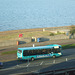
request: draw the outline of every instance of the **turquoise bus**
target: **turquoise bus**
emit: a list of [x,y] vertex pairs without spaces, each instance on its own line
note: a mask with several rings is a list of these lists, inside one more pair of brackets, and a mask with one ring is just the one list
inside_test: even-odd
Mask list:
[[30,58],[33,62],[34,59],[45,58],[51,57],[55,58],[61,56],[62,54],[61,49],[62,51],[62,46],[57,44],[52,44],[50,45],[42,46],[32,47],[28,47],[18,48],[17,53],[17,58],[23,60],[28,60],[29,59],[30,61]]

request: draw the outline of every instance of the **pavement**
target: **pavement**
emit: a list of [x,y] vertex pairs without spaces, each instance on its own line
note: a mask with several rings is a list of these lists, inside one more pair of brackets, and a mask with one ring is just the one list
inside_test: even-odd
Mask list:
[[[16,43],[16,45],[12,45],[0,47],[0,50],[10,48],[16,47],[14,48],[23,47],[28,47],[33,46],[34,43],[36,47],[37,46],[42,46],[52,44],[58,44],[62,45],[67,44],[74,44],[75,43],[75,39],[64,39],[60,40],[53,40],[42,42],[33,42],[22,44],[17,45]],[[9,43],[9,42],[8,41],[8,43]]]

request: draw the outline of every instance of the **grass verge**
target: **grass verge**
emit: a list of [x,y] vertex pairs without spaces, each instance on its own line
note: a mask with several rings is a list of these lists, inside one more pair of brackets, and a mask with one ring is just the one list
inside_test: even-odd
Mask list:
[[[65,45],[62,45],[62,49],[64,49],[75,48],[75,44],[69,44]],[[18,52],[16,51],[8,51],[6,52],[2,52],[1,55],[13,54],[16,54]]]
[[17,53],[17,51],[9,51],[5,52],[2,52],[1,55],[13,54]]
[[75,48],[75,44],[69,44],[65,45],[62,45],[63,50],[64,49]]

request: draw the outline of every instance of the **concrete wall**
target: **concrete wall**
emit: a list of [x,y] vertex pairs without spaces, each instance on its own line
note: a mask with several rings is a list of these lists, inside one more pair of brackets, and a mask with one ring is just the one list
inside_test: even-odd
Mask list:
[[31,42],[31,38],[21,38],[16,41],[28,43]]
[[6,40],[8,41],[4,41],[0,42],[0,47],[6,46],[17,45],[17,41],[11,40]]
[[[17,45],[17,41],[19,41],[19,45],[20,44],[30,43],[32,38],[20,38],[16,40],[9,40],[1,42],[0,43],[0,47],[6,46]],[[69,36],[68,36],[64,34],[62,34],[58,35],[50,36],[38,37],[41,38],[40,42],[49,41],[50,40],[54,40],[65,39],[69,39]],[[36,40],[36,42],[37,42],[37,41]]]
[[59,34],[61,35],[56,35],[48,37],[51,39],[49,40],[53,40],[64,39],[70,39],[68,38],[70,37],[63,34]]
[[[41,37],[41,40],[39,41],[46,41],[47,38],[49,42],[49,40],[54,40],[65,39],[69,39],[69,36],[68,36],[64,34],[59,34],[61,35],[57,35],[51,36]],[[43,38],[45,39],[42,39]]]
[[4,41],[0,41],[0,47],[7,46],[17,45],[17,41],[20,43],[18,44],[23,44],[31,42],[31,38],[20,38],[22,39],[14,40],[10,40]]

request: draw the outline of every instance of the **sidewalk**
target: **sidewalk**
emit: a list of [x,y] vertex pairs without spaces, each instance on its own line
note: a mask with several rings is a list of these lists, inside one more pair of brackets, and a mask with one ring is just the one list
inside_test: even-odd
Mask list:
[[[58,44],[62,45],[67,44],[75,44],[75,39],[67,39],[63,40],[53,40],[42,42],[32,42],[23,44],[17,45],[17,41],[16,44],[9,45],[7,47],[7,45],[0,47],[0,51],[2,49],[12,48],[15,47],[13,48],[24,47],[28,47],[33,46],[34,43],[36,47],[37,46],[42,46],[52,44]],[[9,42],[7,43],[9,44]],[[1,44],[1,43],[0,42],[0,44]]]

